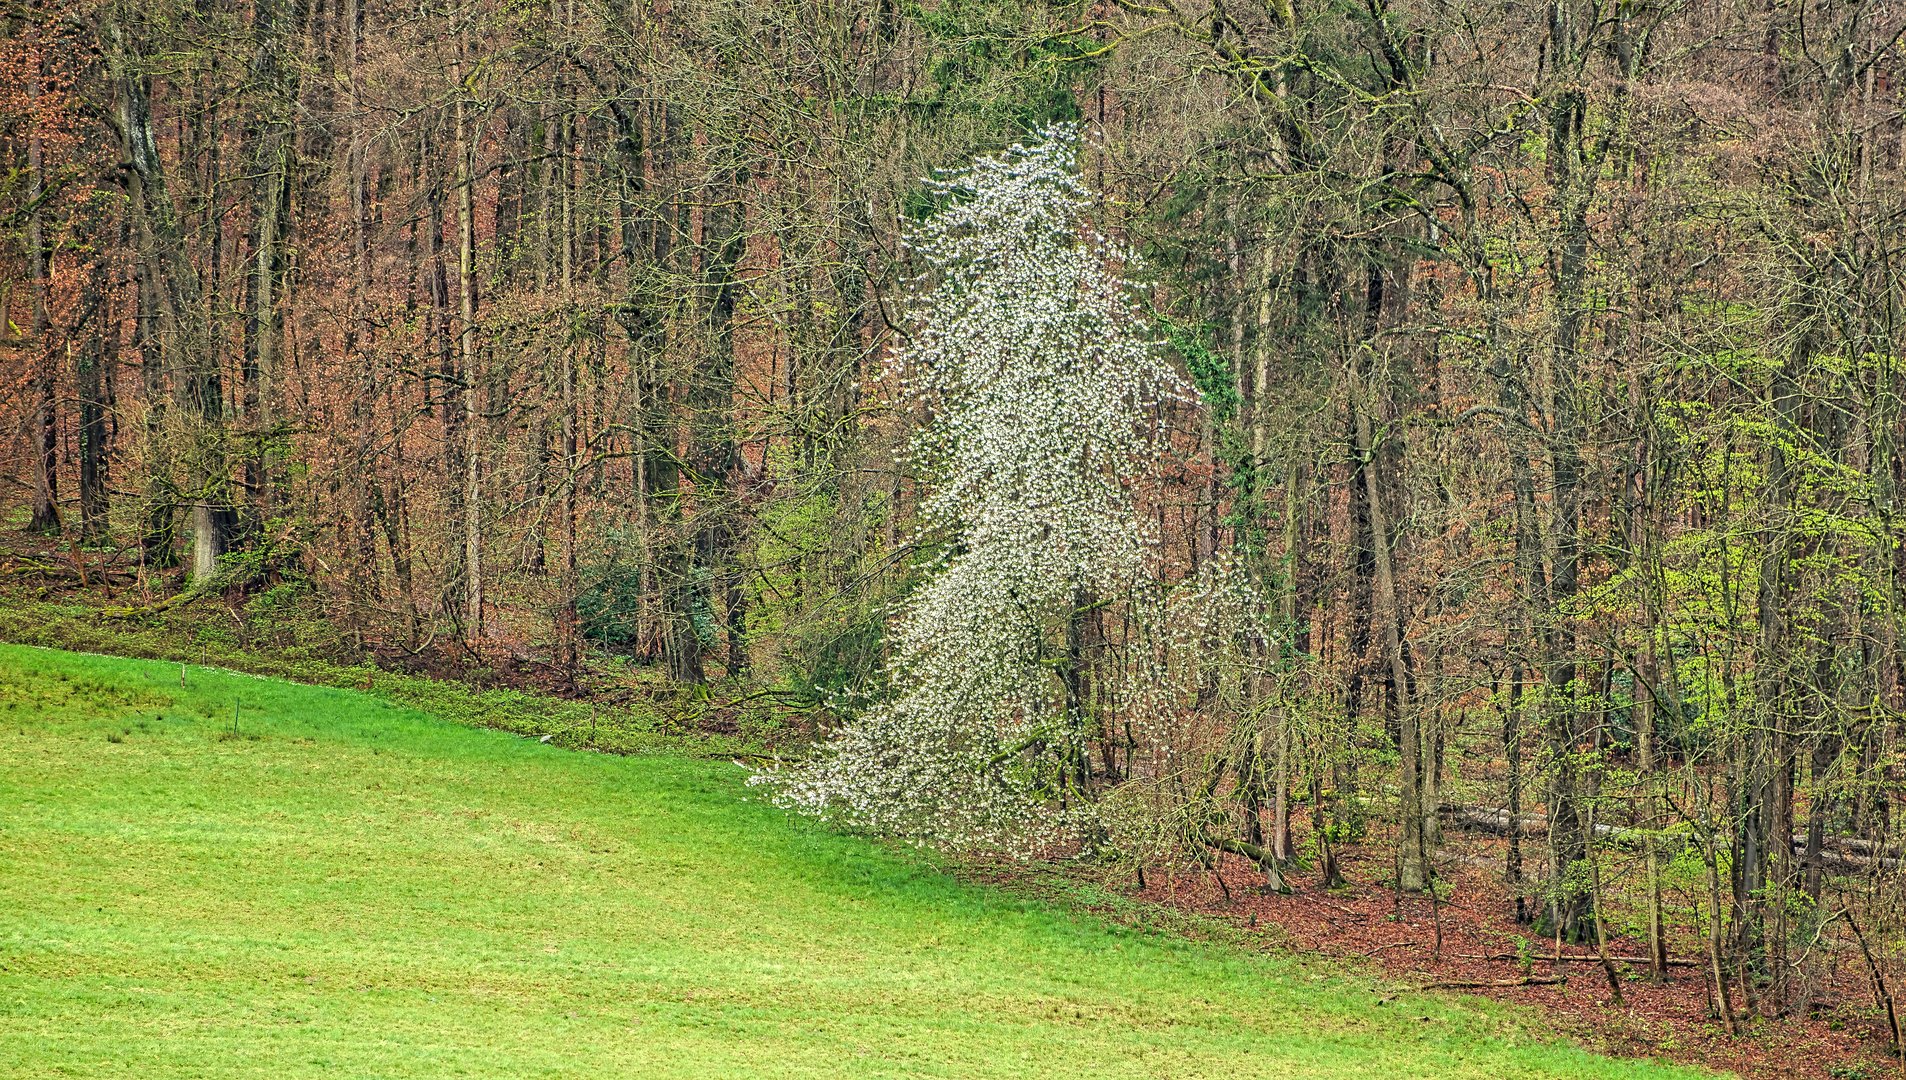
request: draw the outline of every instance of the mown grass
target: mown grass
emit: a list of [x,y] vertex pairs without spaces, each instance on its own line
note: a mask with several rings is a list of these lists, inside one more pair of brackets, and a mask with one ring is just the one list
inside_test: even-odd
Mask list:
[[1533,1023],[1476,1000],[1412,995],[1305,963],[1140,932],[948,878],[913,858],[788,817],[750,795],[735,764],[666,754],[621,757],[573,752],[496,731],[464,727],[366,694],[190,668],[182,689],[177,665],[0,646],[0,1075],[152,1077],[1384,1077],[1660,1077],[1691,1074],[1645,1063],[1611,1061],[1545,1038]]

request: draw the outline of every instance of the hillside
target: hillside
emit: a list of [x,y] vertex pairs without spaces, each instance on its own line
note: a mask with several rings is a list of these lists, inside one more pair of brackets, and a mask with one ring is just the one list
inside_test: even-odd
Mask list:
[[0,1076],[362,1076],[1505,1077],[1654,1078],[1692,1072],[1603,1059],[1545,1039],[1538,1021],[1467,999],[1409,994],[1366,977],[1128,928],[954,880],[911,857],[792,818],[751,797],[735,764],[660,753],[622,757],[563,750],[509,734],[461,727],[359,692],[313,688],[210,669],[0,646]]

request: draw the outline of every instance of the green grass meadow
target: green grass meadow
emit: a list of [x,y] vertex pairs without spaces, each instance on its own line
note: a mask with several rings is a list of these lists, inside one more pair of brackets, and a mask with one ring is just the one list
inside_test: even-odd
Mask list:
[[1671,1077],[1695,1074],[1646,1063],[1610,1061],[1543,1035],[1538,1019],[1472,999],[1390,993],[1375,977],[1134,929],[953,879],[914,857],[793,818],[763,803],[735,763],[659,753],[622,757],[567,750],[503,732],[461,726],[360,692],[304,686],[209,669],[171,664],[0,646],[0,1077],[1056,1077],[1247,1078]]

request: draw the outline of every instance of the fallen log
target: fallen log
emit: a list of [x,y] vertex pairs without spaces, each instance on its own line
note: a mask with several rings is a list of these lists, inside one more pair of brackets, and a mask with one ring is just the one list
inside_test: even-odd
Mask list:
[[[1559,962],[1600,963],[1602,958],[1593,954],[1563,954],[1559,956],[1552,953],[1536,953],[1522,954],[1505,952],[1492,954],[1455,954],[1463,959],[1497,960],[1502,961]],[[1641,956],[1625,956],[1615,955],[1608,958],[1610,962],[1644,966],[1650,963],[1649,957]],[[1700,966],[1704,961],[1679,958],[1667,958],[1667,966]]]
[[[1504,808],[1443,804],[1439,809],[1441,816],[1451,823],[1493,835],[1508,836],[1514,831],[1524,837],[1546,836],[1548,823],[1545,815],[1529,814],[1512,815]],[[1875,853],[1881,846],[1871,841],[1854,838],[1831,837],[1825,839],[1818,859],[1822,866],[1842,870],[1857,870],[1873,868],[1896,869],[1906,863],[1901,858]],[[1625,846],[1638,845],[1645,835],[1645,831],[1598,822],[1593,831],[1596,838]],[[1807,855],[1807,837],[1803,834],[1792,837],[1793,851],[1804,861]]]
[[141,618],[159,614],[176,607],[181,606],[214,593],[210,587],[189,588],[162,600],[142,606],[117,606],[100,608],[97,613],[99,618],[116,620]]
[[[1830,849],[1839,849],[1864,855],[1899,856],[1898,844],[1889,843],[1885,844],[1873,840],[1857,837],[1829,836],[1822,837],[1823,847]],[[1804,844],[1806,838],[1804,834],[1797,834],[1795,838],[1796,845]]]
[[1416,990],[1449,989],[1492,989],[1565,984],[1567,976],[1559,975],[1550,976],[1526,976],[1518,979],[1496,980],[1456,980],[1433,982],[1418,986]]
[[[1439,808],[1442,816],[1459,824],[1496,835],[1510,835],[1514,826],[1521,836],[1529,837],[1547,835],[1548,823],[1545,815],[1529,814],[1512,815],[1507,809],[1478,806],[1464,806],[1453,804],[1445,804]],[[1628,830],[1604,823],[1594,825],[1594,833],[1598,838],[1623,839]]]

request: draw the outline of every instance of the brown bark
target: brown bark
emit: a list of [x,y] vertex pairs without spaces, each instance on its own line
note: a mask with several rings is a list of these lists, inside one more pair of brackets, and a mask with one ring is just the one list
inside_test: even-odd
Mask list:
[[[33,401],[32,419],[28,427],[29,457],[32,467],[32,490],[30,532],[58,534],[62,527],[58,504],[58,422],[56,393],[58,353],[53,334],[47,294],[49,271],[47,245],[41,205],[45,191],[45,164],[39,122],[35,117],[27,133],[27,215],[26,240],[32,322],[31,345],[37,355],[31,382]],[[27,81],[27,98],[30,107],[38,103],[42,93],[41,61],[37,56]]]
[[480,372],[477,338],[477,297],[474,182],[474,148],[470,116],[470,87],[465,81],[464,39],[459,34],[450,68],[454,84],[452,152],[457,195],[459,304],[457,338],[462,370],[462,409],[466,442],[463,455],[463,554],[465,642],[480,655],[485,646],[485,617],[483,452],[485,425],[477,421],[485,414],[480,392],[486,377]]

